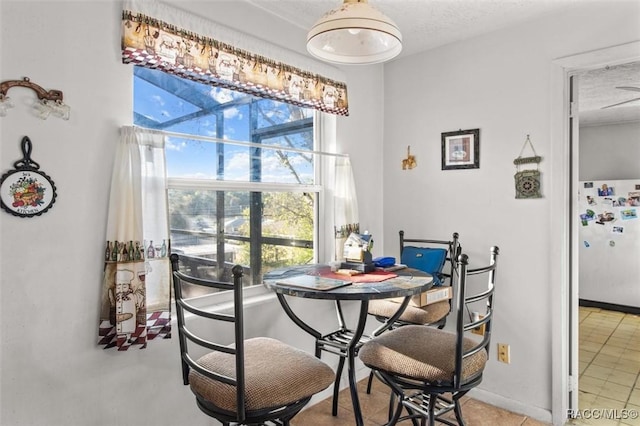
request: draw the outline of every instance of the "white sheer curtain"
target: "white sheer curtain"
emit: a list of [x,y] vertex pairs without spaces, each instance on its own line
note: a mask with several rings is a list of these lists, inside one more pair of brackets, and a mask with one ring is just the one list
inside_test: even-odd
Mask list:
[[170,266],[168,257],[170,250],[166,186],[166,171],[164,151],[164,136],[157,132],[133,127],[122,127],[116,153],[112,177],[105,248],[105,259],[102,299],[99,330],[99,344],[124,350],[134,344],[145,348],[148,340],[158,337],[170,337]]
[[[343,248],[349,231],[359,232],[358,202],[353,174],[349,156],[345,154],[330,154],[322,157],[322,172],[321,180],[323,188],[320,201],[322,208],[320,220],[327,224],[326,231],[320,238],[320,245],[322,249],[319,261],[343,261]],[[337,135],[337,116],[316,111],[314,118],[314,137],[320,150],[326,153],[334,153],[338,150]]]
[[334,222],[335,244],[335,260],[343,260],[343,249],[345,241],[351,232],[359,233],[359,225],[358,204],[354,179],[351,164],[349,157],[337,157],[335,161],[334,202]]

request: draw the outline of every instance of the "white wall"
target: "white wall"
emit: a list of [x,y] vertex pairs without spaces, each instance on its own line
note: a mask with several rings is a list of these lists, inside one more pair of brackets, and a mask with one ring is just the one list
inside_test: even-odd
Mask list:
[[[486,258],[490,244],[501,246],[497,317],[494,342],[511,343],[512,363],[506,366],[491,360],[482,389],[496,403],[530,412],[544,418],[551,405],[551,321],[548,314],[555,284],[548,272],[549,226],[554,217],[547,200],[514,200],[512,163],[528,133],[542,157],[550,155],[550,59],[639,39],[638,3],[582,5],[579,9],[381,66],[349,68],[347,74],[352,116],[338,119],[340,151],[351,154],[360,201],[361,224],[376,236],[376,254],[397,253],[397,230],[444,237],[454,230],[460,232],[465,251]],[[176,339],[151,343],[148,349],[118,353],[97,348],[96,337],[106,211],[114,147],[120,125],[131,124],[132,69],[119,61],[120,5],[116,2],[20,1],[2,0],[0,4],[0,80],[28,77],[45,88],[62,90],[73,111],[69,123],[53,118],[43,122],[29,114],[27,103],[34,94],[17,87],[9,94],[19,105],[0,121],[0,161],[5,171],[20,157],[19,140],[27,134],[34,143],[33,158],[56,183],[59,198],[53,208],[41,217],[22,219],[0,212],[0,339],[0,424],[17,425],[211,424],[195,407],[190,391],[181,385]],[[299,51],[305,32],[257,10],[250,14],[236,1],[216,2],[213,17],[237,26],[247,17],[252,21],[241,30],[265,36]],[[440,132],[475,127],[481,128],[481,169],[468,171],[440,171]],[[248,313],[251,324],[270,324],[268,329],[251,328],[247,333],[276,336],[310,350],[313,342],[290,323],[276,303],[269,301]],[[419,165],[413,171],[401,171],[400,163],[410,143]],[[299,302],[311,316],[329,315],[329,306]],[[544,194],[554,182],[545,160],[542,164]],[[203,12],[211,4],[199,2]]]
[[[0,211],[0,336],[0,424],[13,426],[28,425],[211,425],[211,421],[197,409],[191,391],[181,383],[177,339],[151,342],[146,350],[131,349],[125,353],[100,349],[96,343],[106,214],[113,157],[119,126],[132,123],[132,68],[119,59],[121,7],[117,1],[1,1],[0,6],[0,81],[27,78],[45,88],[61,90],[72,110],[70,122],[52,118],[42,122],[28,111],[35,94],[24,88],[12,88],[9,94],[17,106],[0,120],[0,160],[3,173],[21,158],[20,141],[27,134],[33,142],[32,157],[55,182],[59,197],[51,210],[40,217],[18,218]],[[356,185],[361,188],[361,222],[375,234],[382,234],[381,193],[382,175],[370,171],[381,163],[382,131],[382,95],[369,95],[382,87],[382,65],[348,72],[352,117],[338,119],[340,151],[354,155]],[[241,1],[216,2],[214,17],[231,25],[250,19],[243,31],[271,38],[297,50],[305,32],[283,22],[275,22],[273,16],[257,9],[249,14]],[[247,309],[247,335],[271,335],[312,352],[314,342],[287,319],[274,298]],[[304,311],[317,318],[335,318],[329,304],[301,301]],[[205,11],[210,2],[195,4]],[[335,357],[325,357],[335,365]]]
[[640,165],[638,161],[640,157],[640,122],[630,122],[617,124],[580,127],[579,136],[579,176],[580,181],[597,180],[615,180],[640,178]]
[[[557,271],[551,271],[552,243],[558,240],[548,232],[557,218],[551,208],[551,194],[561,177],[551,175],[552,141],[564,140],[562,135],[553,133],[551,111],[555,96],[551,92],[553,59],[640,39],[640,4],[636,2],[586,4],[525,24],[395,61],[385,67],[384,215],[385,252],[397,254],[397,231],[404,228],[408,235],[446,238],[454,231],[459,232],[463,250],[469,254],[473,265],[487,262],[490,245],[500,246],[495,325],[492,341],[511,344],[511,364],[499,364],[493,351],[479,395],[482,399],[546,420],[551,421],[552,367],[552,307],[554,299],[560,298]],[[480,169],[441,171],[441,132],[480,128]],[[541,157],[543,199],[515,200],[513,160],[518,156],[527,133]],[[410,171],[401,170],[400,163],[408,144],[417,157],[418,167]]]

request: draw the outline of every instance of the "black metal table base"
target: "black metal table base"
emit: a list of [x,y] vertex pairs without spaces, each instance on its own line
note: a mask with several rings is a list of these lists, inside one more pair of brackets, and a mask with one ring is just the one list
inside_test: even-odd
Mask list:
[[[337,417],[340,382],[346,361],[347,365],[347,375],[356,424],[356,426],[363,426],[363,418],[357,388],[355,362],[359,348],[371,337],[364,334],[369,304],[368,300],[360,300],[360,310],[355,330],[347,328],[340,301],[336,300],[335,303],[339,327],[336,331],[323,335],[303,321],[293,312],[284,295],[278,293],[277,297],[285,312],[293,322],[316,339],[315,357],[321,358],[322,352],[327,352],[340,356],[339,362],[336,372],[336,379],[334,385],[332,405],[332,415]],[[406,297],[403,303],[399,304],[399,309],[388,321],[384,323],[373,332],[371,336],[376,336],[387,330],[402,313],[410,301],[410,297]]]

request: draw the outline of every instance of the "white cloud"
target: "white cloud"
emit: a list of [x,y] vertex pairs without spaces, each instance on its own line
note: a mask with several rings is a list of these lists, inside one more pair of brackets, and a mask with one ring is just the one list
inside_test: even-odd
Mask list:
[[158,95],[153,95],[152,98],[158,105],[163,106],[165,105],[165,101],[162,97]]
[[223,90],[219,88],[215,87],[212,87],[209,93],[209,94],[213,99],[222,104],[226,103],[233,100],[234,98],[232,92],[228,90]]
[[234,108],[228,108],[224,110],[224,117],[227,119],[238,117],[238,119],[241,119],[242,117],[238,108],[232,107]]
[[248,151],[242,151],[234,154],[231,158],[225,165],[225,178],[228,180],[234,180],[249,181],[249,173],[250,157]]
[[167,150],[178,151],[182,151],[187,145],[186,141],[180,139],[176,142],[174,138],[167,138],[166,144],[165,145],[165,149]]

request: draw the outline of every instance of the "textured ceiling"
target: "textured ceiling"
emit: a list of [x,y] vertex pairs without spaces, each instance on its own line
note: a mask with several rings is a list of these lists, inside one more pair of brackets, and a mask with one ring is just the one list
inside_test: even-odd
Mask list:
[[[403,51],[400,56],[409,55],[460,40],[469,38],[501,28],[515,25],[564,8],[583,0],[369,0],[369,4],[378,9],[395,21],[403,35]],[[323,15],[330,10],[342,4],[342,0],[244,0],[300,27],[308,30]]]
[[[396,22],[403,35],[403,50],[399,57],[410,55],[488,33],[502,28],[511,27],[536,19],[548,14],[553,14],[591,0],[369,0],[369,4],[377,8]],[[621,86],[631,86],[640,87],[640,62],[632,66],[611,67],[605,70],[595,70],[582,74],[580,80],[580,120],[582,124],[591,125],[630,121],[640,121],[640,101],[606,109],[601,107],[640,96],[640,92],[616,89]],[[255,7],[274,15],[306,31],[325,13],[341,4],[343,0],[241,0],[248,7],[246,14]],[[216,8],[211,8],[219,0],[209,1],[192,1],[191,9],[204,15],[216,13]],[[169,0],[189,9],[187,0]],[[214,21],[220,16],[212,16]]]
[[[377,8],[395,21],[403,35],[403,51],[399,57],[413,54],[490,32],[502,28],[514,26],[571,7],[584,0],[369,0],[369,4]],[[601,107],[639,97],[640,93],[616,88],[622,86],[640,87],[640,63],[587,72],[581,76],[579,106],[580,120],[583,125],[596,125],[617,122],[640,121],[640,101],[606,109]],[[248,3],[275,15],[307,31],[324,13],[342,4],[342,0],[244,0]]]
[[[640,61],[616,66],[612,66],[589,71],[579,74],[579,99],[580,123],[584,125],[593,125],[634,121],[640,121]],[[637,91],[626,89],[619,89],[619,87],[636,87]],[[624,102],[624,104],[609,108],[604,107]],[[626,101],[637,99],[631,102]]]

